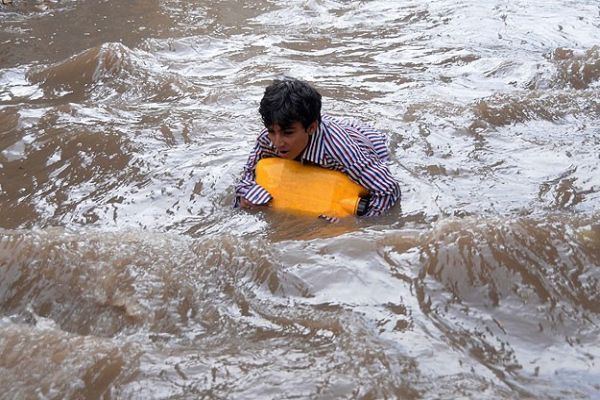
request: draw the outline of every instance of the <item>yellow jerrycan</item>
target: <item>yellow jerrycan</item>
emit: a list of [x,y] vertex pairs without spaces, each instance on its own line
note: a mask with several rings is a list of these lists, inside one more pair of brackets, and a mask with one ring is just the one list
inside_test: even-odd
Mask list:
[[363,215],[366,211],[368,200],[364,197],[368,196],[368,190],[354,182],[342,172],[326,169],[321,167],[304,165],[300,162],[278,158],[265,158],[258,162],[256,168],[256,182],[268,191],[272,196],[271,206],[275,209],[286,211],[291,213],[312,216],[324,215],[339,218],[354,215]]

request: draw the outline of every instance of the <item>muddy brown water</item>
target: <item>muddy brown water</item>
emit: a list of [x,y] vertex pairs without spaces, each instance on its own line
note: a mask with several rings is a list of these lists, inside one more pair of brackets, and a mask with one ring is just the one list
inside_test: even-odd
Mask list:
[[[516,399],[600,399],[600,102],[600,7],[597,1],[319,1],[16,1],[0,5],[0,398],[195,399],[199,398]],[[403,188],[402,204],[383,217],[343,221],[337,224],[269,213],[248,213],[232,209],[233,189],[261,123],[256,110],[265,85],[282,74],[311,80],[323,93],[325,113],[358,117],[385,131],[390,136],[391,168]]]

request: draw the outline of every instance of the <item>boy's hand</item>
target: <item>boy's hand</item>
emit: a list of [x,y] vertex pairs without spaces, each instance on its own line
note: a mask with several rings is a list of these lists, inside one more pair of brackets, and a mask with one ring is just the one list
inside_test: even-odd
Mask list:
[[269,203],[262,205],[258,205],[251,202],[245,198],[241,197],[240,200],[240,207],[246,209],[256,209],[258,210],[270,207]]
[[332,217],[324,215],[321,215],[317,218],[322,219],[330,223],[339,223],[340,221],[340,219],[336,217]]

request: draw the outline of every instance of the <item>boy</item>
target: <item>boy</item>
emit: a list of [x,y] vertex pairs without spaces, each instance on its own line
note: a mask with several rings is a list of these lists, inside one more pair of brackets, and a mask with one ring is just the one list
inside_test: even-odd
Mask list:
[[369,205],[365,216],[373,216],[380,215],[394,205],[400,198],[400,187],[391,175],[385,163],[390,159],[384,134],[371,127],[355,121],[346,121],[325,115],[321,116],[321,95],[307,83],[293,78],[286,78],[282,80],[276,80],[266,88],[259,109],[265,128],[259,135],[245,167],[243,177],[236,187],[236,200],[235,205],[244,208],[255,208],[267,206],[272,196],[255,182],[255,166],[260,159],[268,157],[278,157],[297,161],[343,172],[354,181],[369,190]]

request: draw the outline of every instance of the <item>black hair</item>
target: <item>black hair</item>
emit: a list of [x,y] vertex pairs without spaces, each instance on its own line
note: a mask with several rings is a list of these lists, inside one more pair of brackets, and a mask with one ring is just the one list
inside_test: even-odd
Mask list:
[[314,121],[321,122],[321,95],[312,86],[305,82],[294,78],[287,77],[280,80],[276,80],[265,89],[264,95],[260,103],[259,112],[265,127],[270,128],[275,124],[279,125],[283,130],[288,127],[294,122],[300,122],[305,129]]

